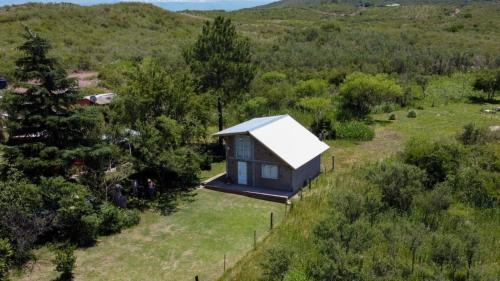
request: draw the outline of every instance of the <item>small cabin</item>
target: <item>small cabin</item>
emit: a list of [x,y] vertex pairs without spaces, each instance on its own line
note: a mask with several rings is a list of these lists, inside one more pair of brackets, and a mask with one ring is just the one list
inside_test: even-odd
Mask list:
[[225,183],[272,190],[282,191],[289,195],[293,195],[303,187],[311,179],[317,176],[320,172],[320,155],[330,147],[323,142],[294,119],[288,115],[275,116],[252,119],[214,134],[214,136],[223,138],[226,152],[226,166]]

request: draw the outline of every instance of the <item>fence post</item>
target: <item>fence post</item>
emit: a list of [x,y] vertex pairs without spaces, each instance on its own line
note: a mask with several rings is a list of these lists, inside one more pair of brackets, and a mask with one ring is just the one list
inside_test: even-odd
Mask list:
[[270,215],[270,230],[274,229],[273,228],[273,212],[271,212]]
[[254,230],[254,250],[256,250],[256,244],[257,236],[256,238],[257,234],[256,236],[256,230]]
[[312,184],[312,180],[313,179],[309,178],[308,183],[308,189],[311,190]]
[[332,163],[332,170],[331,168],[332,172],[335,168],[335,156],[332,155],[331,159]]
[[199,281],[199,278],[197,274],[195,277],[195,281]]

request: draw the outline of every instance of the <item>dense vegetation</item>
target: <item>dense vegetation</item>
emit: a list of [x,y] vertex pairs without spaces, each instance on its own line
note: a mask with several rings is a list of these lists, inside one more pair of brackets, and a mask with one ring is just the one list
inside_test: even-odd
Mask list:
[[[268,250],[266,257],[262,262],[262,280],[495,280],[499,271],[495,264],[495,255],[484,245],[495,244],[490,235],[495,235],[495,224],[486,217],[498,218],[499,189],[499,154],[490,146],[484,144],[486,139],[479,137],[481,145],[471,144],[468,131],[472,130],[468,127],[459,139],[468,145],[444,139],[437,142],[411,141],[399,156],[379,162],[363,166],[339,176],[324,202],[324,212],[312,227],[310,236],[295,236],[295,240],[283,240],[283,244]],[[487,229],[491,223],[494,229]],[[497,142],[500,136],[493,140]]]
[[[396,8],[378,6],[384,1],[359,3],[321,1],[321,6],[314,3],[282,4],[230,13],[212,12],[176,15],[145,4],[123,4],[86,7],[64,4],[11,6],[0,9],[0,32],[14,35],[0,38],[0,71],[17,89],[8,89],[2,99],[2,111],[7,113],[2,136],[0,182],[0,279],[5,278],[9,268],[22,265],[33,257],[31,250],[38,245],[54,243],[56,268],[64,278],[71,278],[74,265],[73,246],[91,246],[99,235],[109,235],[138,223],[138,209],[157,208],[164,214],[172,211],[176,195],[198,184],[201,169],[210,169],[211,163],[222,155],[208,133],[224,126],[258,116],[289,113],[321,138],[326,140],[369,141],[375,137],[373,114],[388,114],[386,123],[396,120],[396,110],[405,110],[405,118],[419,118],[416,109],[459,103],[497,103],[496,95],[500,86],[500,24],[498,3],[475,3],[468,5],[406,5]],[[411,141],[398,157],[356,168],[338,177],[333,192],[327,183],[316,211],[321,219],[304,225],[304,231],[271,249],[255,274],[262,280],[466,280],[493,280],[499,273],[493,262],[495,254],[488,250],[487,216],[498,217],[499,156],[491,142],[498,142],[498,135],[469,124],[457,140]],[[109,107],[82,107],[73,103],[82,93],[65,71],[98,70],[101,85],[118,94]]]

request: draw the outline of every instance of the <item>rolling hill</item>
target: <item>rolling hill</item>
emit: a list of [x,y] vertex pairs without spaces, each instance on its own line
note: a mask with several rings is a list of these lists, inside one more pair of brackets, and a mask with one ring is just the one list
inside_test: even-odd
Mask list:
[[0,8],[0,34],[9,34],[0,38],[0,73],[9,76],[13,70],[14,59],[17,55],[16,48],[22,41],[23,26],[27,26],[48,39],[54,48],[52,53],[70,70],[81,70],[96,69],[117,59],[134,59],[153,54],[161,54],[167,60],[175,63],[179,60],[182,48],[192,40],[199,30],[202,22],[200,19],[170,12],[149,4],[129,3],[111,5],[100,5],[87,7],[70,4],[30,4]]

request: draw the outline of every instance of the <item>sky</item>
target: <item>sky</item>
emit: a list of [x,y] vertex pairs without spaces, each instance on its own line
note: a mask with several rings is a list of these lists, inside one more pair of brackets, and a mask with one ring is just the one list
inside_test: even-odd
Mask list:
[[[122,0],[123,2],[127,1],[132,2],[142,2],[151,3],[165,9],[173,11],[188,10],[215,10],[213,9],[229,11],[253,7],[270,3],[277,0]],[[64,0],[60,1],[56,0],[0,0],[0,6],[16,4],[21,4],[29,2],[41,2],[45,3],[54,2],[68,2],[83,5],[91,5],[107,3],[113,3],[120,2],[120,0]]]

